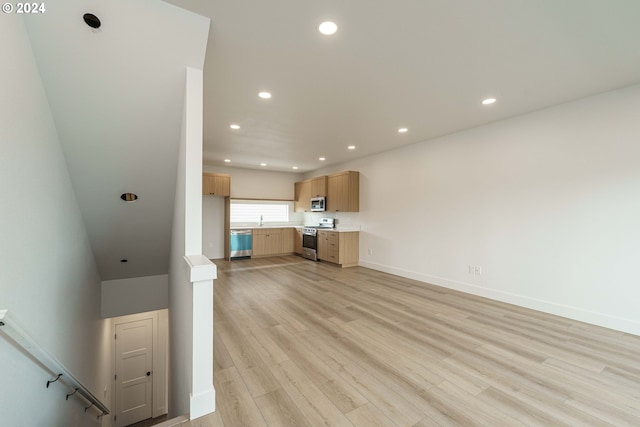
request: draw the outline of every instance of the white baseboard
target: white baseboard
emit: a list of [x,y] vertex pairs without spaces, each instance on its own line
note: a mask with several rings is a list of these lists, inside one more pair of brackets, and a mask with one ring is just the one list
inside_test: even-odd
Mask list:
[[640,336],[640,322],[603,313],[595,312],[575,307],[515,294],[439,277],[376,263],[360,260],[360,266],[387,273],[432,284],[443,287],[499,301],[516,305],[559,316]]
[[190,394],[190,410],[189,419],[195,419],[214,412],[216,407],[215,404],[215,389],[212,385],[211,389],[207,390],[196,395]]

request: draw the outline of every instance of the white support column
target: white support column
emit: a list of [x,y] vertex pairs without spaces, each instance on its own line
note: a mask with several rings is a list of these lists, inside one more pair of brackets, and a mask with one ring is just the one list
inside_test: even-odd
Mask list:
[[193,289],[193,325],[192,348],[193,361],[192,370],[192,384],[190,396],[190,419],[195,419],[215,411],[215,390],[213,382],[213,282],[217,277],[217,266],[203,255],[184,256],[190,270],[190,279]]

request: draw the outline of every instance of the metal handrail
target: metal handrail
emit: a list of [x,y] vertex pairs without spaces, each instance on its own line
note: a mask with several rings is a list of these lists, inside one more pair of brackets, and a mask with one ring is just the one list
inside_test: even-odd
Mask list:
[[66,396],[65,400],[74,395],[83,397],[90,405],[84,408],[86,412],[89,408],[94,407],[101,412],[98,416],[99,418],[110,413],[110,409],[95,396],[78,380],[73,375],[69,370],[37,343],[13,317],[9,315],[8,310],[0,310],[0,331],[10,338],[16,346],[18,346],[25,351],[36,360],[48,371],[56,378],[46,381],[47,389],[53,383],[59,381],[67,385],[70,389]]

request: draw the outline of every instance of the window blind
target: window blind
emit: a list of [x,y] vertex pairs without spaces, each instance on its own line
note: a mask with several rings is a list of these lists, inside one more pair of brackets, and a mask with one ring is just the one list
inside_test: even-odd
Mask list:
[[289,203],[285,202],[269,202],[233,201],[232,199],[230,206],[230,221],[233,223],[246,223],[259,222],[261,214],[263,223],[270,222],[289,222]]

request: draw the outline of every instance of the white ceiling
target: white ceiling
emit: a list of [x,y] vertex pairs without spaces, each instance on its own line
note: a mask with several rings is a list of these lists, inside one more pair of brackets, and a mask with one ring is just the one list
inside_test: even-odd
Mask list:
[[[223,1],[170,0],[172,2],[212,19],[205,68],[205,162],[219,165],[226,157],[232,160],[231,166],[259,168],[264,161],[268,169],[289,170],[296,164],[303,172],[324,166],[317,158],[325,155],[327,165],[413,143],[639,82],[640,78],[640,2],[636,0],[446,0],[403,0],[372,2],[368,0],[334,0],[312,1],[288,0],[245,0]],[[322,36],[315,28],[324,19],[333,19],[340,28],[333,37]],[[256,96],[261,89],[273,92],[273,99],[264,102]],[[480,100],[494,95],[499,101],[490,107],[482,107]],[[228,128],[232,122],[243,126],[238,132]],[[402,136],[396,130],[405,125],[410,131]],[[350,144],[358,146],[353,153],[345,148]]]
[[[331,164],[420,141],[615,88],[640,82],[640,3],[636,0],[504,0],[486,1],[398,0],[391,2],[328,0],[317,2],[294,0],[174,0],[170,2],[212,19],[207,43],[208,20],[160,0],[68,0],[48,5],[46,14],[25,17],[36,60],[44,83],[77,198],[103,281],[167,273],[184,87],[184,66],[202,67],[206,48],[205,79],[205,160],[215,165],[230,157],[233,166],[258,168],[263,161],[268,169],[309,171],[325,165],[317,160],[324,155]],[[315,30],[323,19],[334,19],[340,27],[337,34],[327,39]],[[104,21],[101,30],[91,30],[80,18],[89,10]],[[136,192],[141,199],[129,205],[118,199],[122,192]],[[486,96],[497,96],[498,102],[488,108],[479,103]],[[273,98],[265,102],[256,96],[260,90],[271,90]],[[403,136],[396,132],[401,125],[410,128]],[[235,132],[227,126],[236,122],[243,127]],[[350,144],[358,146],[352,153],[345,148]]]
[[[25,17],[34,53],[47,94],[65,156],[77,200],[82,213],[102,280],[167,274],[177,170],[177,159],[182,121],[186,66],[203,67],[209,21],[195,14],[157,0],[113,0],[107,1],[66,0],[47,5],[46,14]],[[100,30],[93,30],[81,19],[86,12],[95,13],[103,22]],[[119,199],[123,192],[135,192],[140,198],[136,203],[126,203]]]

